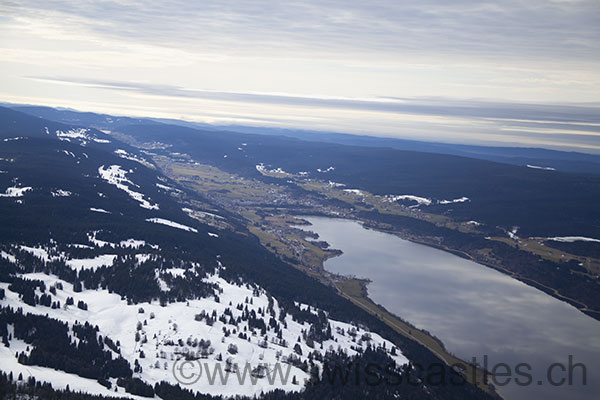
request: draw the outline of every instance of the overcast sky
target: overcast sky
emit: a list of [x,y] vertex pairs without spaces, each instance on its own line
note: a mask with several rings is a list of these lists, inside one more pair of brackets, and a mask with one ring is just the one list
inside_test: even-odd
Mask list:
[[141,116],[178,118],[220,124],[260,125],[345,132],[445,142],[536,146],[600,153],[600,0],[495,1],[439,0],[403,1],[198,1],[83,1],[0,1],[0,101],[68,107],[82,110]]

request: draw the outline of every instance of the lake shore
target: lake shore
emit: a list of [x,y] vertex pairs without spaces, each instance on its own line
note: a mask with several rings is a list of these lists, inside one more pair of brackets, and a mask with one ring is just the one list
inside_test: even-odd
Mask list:
[[[435,246],[417,243],[377,230],[366,229],[355,221],[333,218],[305,217],[318,225],[304,228],[320,234],[318,238],[345,252],[340,256],[326,259],[323,264],[323,275],[328,277],[340,294],[358,306],[376,316],[397,332],[422,344],[450,365],[475,355],[488,354],[497,361],[517,362],[523,357],[537,366],[548,365],[561,355],[574,354],[580,359],[587,359],[590,367],[595,363],[588,353],[600,352],[600,343],[591,336],[589,348],[582,348],[574,336],[590,336],[597,328],[597,322],[566,303],[493,268],[472,261],[466,256]],[[560,392],[569,393],[569,388],[526,388],[561,398]],[[500,395],[511,394],[505,398],[532,398],[523,395],[518,387],[501,388]],[[589,388],[575,388],[585,394],[580,398],[589,398]],[[551,323],[551,315],[561,321],[561,324]],[[502,350],[505,346],[515,346],[511,351]],[[561,340],[561,345],[556,347],[556,340]]]

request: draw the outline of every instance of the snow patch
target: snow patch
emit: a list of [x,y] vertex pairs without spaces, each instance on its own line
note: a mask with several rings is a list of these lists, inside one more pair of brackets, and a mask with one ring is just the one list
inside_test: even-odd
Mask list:
[[90,211],[96,212],[103,213],[111,214],[111,212],[100,208],[92,208],[94,207],[90,208]]
[[11,263],[16,264],[17,261],[15,256],[4,251],[1,251],[0,254],[1,257],[7,260]]
[[280,168],[280,167],[272,169],[268,169],[263,165],[265,164],[261,163],[255,166],[257,170],[258,171],[262,174],[275,174],[289,176],[293,175]]
[[121,241],[119,245],[124,248],[132,248],[137,249],[146,245],[146,243],[144,240],[128,239],[127,240]]
[[325,169],[323,169],[317,168],[317,172],[322,173],[324,173],[332,171],[335,169],[333,166],[331,166]]
[[175,190],[175,189],[168,186],[162,184],[156,183],[156,185],[157,187],[168,191],[172,191]]
[[530,168],[535,169],[546,170],[555,171],[556,169],[552,167],[546,167],[533,165],[527,164],[527,167]]
[[467,197],[462,197],[460,198],[459,198],[451,200],[443,200],[439,201],[439,204],[448,204],[457,203],[468,202],[471,200]]
[[21,197],[28,191],[32,190],[32,187],[10,187],[6,189],[5,193],[0,193],[0,197],[10,197],[12,198]]
[[77,248],[94,249],[94,247],[88,245],[80,244],[70,244],[67,246]]
[[580,236],[566,236],[562,237],[551,237],[547,239],[549,240],[561,242],[574,242],[578,241],[595,242],[599,242],[600,244],[600,239],[586,237]]
[[101,385],[94,379],[84,378],[74,374],[46,367],[20,364],[14,353],[22,351],[12,343],[18,340],[12,339],[10,349],[4,346],[0,346],[0,360],[2,360],[2,371],[6,373],[12,373],[15,377],[21,374],[26,381],[31,376],[35,377],[37,382],[47,382],[52,384],[53,388],[63,390],[68,386],[71,392],[82,392],[95,395],[100,395],[108,397],[117,397],[141,399],[147,399],[139,396],[134,396],[125,392],[123,388],[119,388],[121,392],[116,392]]
[[136,264],[138,264],[138,265],[151,259],[153,255],[154,254],[136,254],[135,256],[136,260]]
[[105,254],[107,255],[100,255],[93,258],[83,259],[75,259],[67,260],[66,264],[76,271],[79,271],[83,269],[95,269],[102,266],[112,266],[116,257],[116,255]]
[[388,195],[384,196],[384,199],[389,202],[395,202],[401,200],[410,200],[414,201],[418,203],[418,205],[429,205],[433,202],[432,201],[431,199],[408,194],[406,195]]
[[90,130],[82,128],[76,128],[78,129],[73,129],[66,131],[57,130],[56,132],[56,136],[64,138],[80,139],[89,140],[87,133]]
[[110,143],[111,140],[101,139],[89,134],[90,130],[85,128],[77,128],[66,131],[56,130],[56,136],[61,140],[71,141],[71,139],[75,139],[81,141],[81,145],[86,145],[88,141],[93,141],[99,143]]
[[160,218],[148,218],[150,219],[146,219],[146,221],[158,224],[160,224],[187,231],[197,233],[198,231],[194,228],[181,224],[166,219]]
[[59,189],[55,191],[52,191],[51,193],[52,197],[68,197],[72,195],[72,192],[65,190]]
[[93,244],[98,247],[108,246],[113,247],[132,248],[137,249],[146,245],[154,249],[159,249],[159,246],[155,244],[147,244],[147,242],[143,240],[133,239],[121,240],[118,244],[97,239],[97,235],[99,231],[95,231],[87,234],[88,240]]
[[182,208],[182,210],[192,218],[199,220],[203,217],[207,217],[207,216],[219,219],[223,219],[224,220],[225,218],[219,215],[212,213],[204,211],[197,210],[193,210],[189,208]]
[[328,185],[332,187],[345,187],[346,185],[344,184],[331,181],[328,181]]
[[140,207],[152,210],[158,210],[159,208],[158,204],[153,204],[144,198],[144,195],[138,192],[133,191],[127,184],[134,185],[126,176],[127,172],[122,169],[119,165],[112,165],[107,168],[103,165],[97,169],[102,179],[115,186],[119,189],[124,191],[132,198],[140,203]]
[[362,190],[356,189],[343,189],[343,191],[349,193],[359,195],[364,195],[364,192]]
[[143,158],[130,153],[122,149],[118,149],[113,152],[120,157],[125,159],[137,162],[149,168],[154,169],[154,165],[149,162]]
[[186,269],[182,268],[170,268],[165,271],[176,277],[183,277],[185,273]]
[[40,247],[33,247],[22,245],[20,245],[19,248],[30,253],[35,257],[45,262],[53,261],[63,259],[63,255],[50,255],[48,249]]
[[88,236],[88,241],[98,247],[108,246],[112,247],[116,247],[118,245],[114,243],[101,240],[96,237],[99,231],[95,231],[91,233],[88,233],[87,238]]

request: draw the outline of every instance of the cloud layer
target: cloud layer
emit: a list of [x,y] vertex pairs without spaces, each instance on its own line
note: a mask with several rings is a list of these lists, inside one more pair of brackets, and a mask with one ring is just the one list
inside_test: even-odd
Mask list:
[[285,2],[262,1],[144,2],[129,0],[101,1],[26,1],[5,1],[0,9],[0,95],[5,100],[68,106],[106,112],[117,110],[137,115],[177,117],[221,123],[245,123],[332,130],[446,141],[535,145],[596,151],[600,145],[598,121],[600,93],[600,2],[583,0],[527,1],[394,1],[358,2],[337,0]]

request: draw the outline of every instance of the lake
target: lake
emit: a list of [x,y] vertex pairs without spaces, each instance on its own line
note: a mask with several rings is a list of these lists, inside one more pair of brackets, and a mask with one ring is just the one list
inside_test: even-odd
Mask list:
[[[475,357],[482,365],[485,355],[488,359],[488,370],[499,363],[508,364],[497,368],[498,373],[510,368],[513,374],[508,384],[499,378],[495,388],[506,400],[553,399],[600,399],[600,322],[584,314],[570,305],[497,271],[447,252],[405,240],[393,235],[363,228],[361,224],[353,221],[320,217],[303,217],[313,225],[300,228],[315,232],[333,248],[343,250],[343,255],[325,261],[325,269],[334,273],[367,278],[372,281],[368,286],[369,297],[395,314],[420,328],[426,329],[442,340],[449,351],[468,361]],[[523,385],[515,384],[515,377],[523,384],[529,380],[514,373],[519,363],[527,363],[531,368],[530,372],[525,365],[519,371],[532,374],[531,384]],[[553,363],[561,363],[551,368],[551,379],[556,384],[565,378],[565,383],[555,386],[551,384],[547,374]],[[571,359],[572,380],[569,386],[569,355]],[[574,365],[584,363],[587,385],[583,385],[584,367]]]

